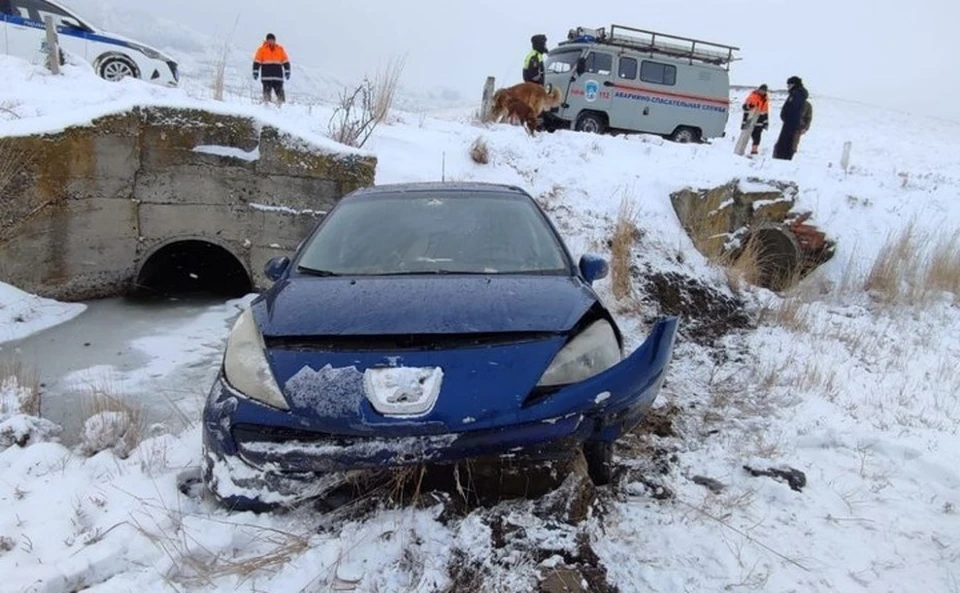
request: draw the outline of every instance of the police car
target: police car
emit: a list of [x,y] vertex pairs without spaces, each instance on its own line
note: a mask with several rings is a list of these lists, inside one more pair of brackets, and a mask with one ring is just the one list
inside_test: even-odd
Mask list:
[[169,86],[177,86],[179,77],[177,63],[170,57],[152,48],[118,35],[97,29],[64,6],[49,0],[0,0],[0,46],[6,54],[23,58],[35,63],[41,63],[45,58],[46,35],[45,30],[45,17],[50,16],[55,24],[61,50],[84,59],[91,63],[96,73],[106,80],[116,81],[126,77],[131,77]]

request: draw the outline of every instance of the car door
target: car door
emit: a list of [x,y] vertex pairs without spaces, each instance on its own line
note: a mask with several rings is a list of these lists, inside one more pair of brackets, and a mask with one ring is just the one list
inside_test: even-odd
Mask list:
[[29,13],[43,28],[45,40],[45,21],[48,16],[52,17],[58,34],[58,39],[61,49],[82,58],[87,59],[87,31],[79,18],[65,10],[44,0],[11,0],[15,4],[19,4],[27,8]]
[[611,104],[613,67],[614,63],[613,54],[605,51],[590,50],[585,57],[585,68],[583,73],[570,85],[570,97],[575,100],[568,100],[572,107],[580,108],[576,111],[593,111],[608,114]]
[[649,107],[645,121],[645,131],[657,134],[671,134],[677,126],[684,123],[684,114],[692,108],[683,100],[683,96],[677,94],[677,65],[650,59],[643,59],[640,65],[639,78],[642,88],[640,94],[646,97],[649,102]]
[[628,55],[619,55],[617,61],[610,122],[611,127],[640,132],[647,131],[650,112],[650,102],[648,97],[638,93],[639,58]]
[[29,5],[23,0],[10,0],[8,5],[10,11],[5,20],[7,54],[36,63],[43,63],[42,44],[45,37],[43,26],[37,20],[37,14],[31,15]]
[[7,48],[6,33],[7,26],[12,10],[9,5],[9,0],[0,0],[0,50],[4,54],[8,54],[9,52]]

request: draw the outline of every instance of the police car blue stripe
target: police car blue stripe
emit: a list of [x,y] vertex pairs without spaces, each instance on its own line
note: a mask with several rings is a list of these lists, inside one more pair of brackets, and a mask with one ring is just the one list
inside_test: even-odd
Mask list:
[[[61,26],[57,28],[58,34],[85,39],[102,43],[120,46],[130,49],[139,50],[139,48],[129,42],[81,30]],[[31,20],[25,19],[19,16],[6,14],[0,14],[0,19],[15,25],[24,26],[37,29],[45,29],[44,24]]]

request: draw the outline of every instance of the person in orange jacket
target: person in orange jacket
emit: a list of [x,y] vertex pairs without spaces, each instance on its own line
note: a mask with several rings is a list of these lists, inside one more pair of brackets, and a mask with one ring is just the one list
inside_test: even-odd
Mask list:
[[290,61],[284,48],[276,42],[276,38],[273,33],[268,33],[264,42],[255,53],[253,64],[253,74],[254,80],[261,79],[263,86],[263,103],[271,101],[271,91],[275,92],[278,104],[285,103],[284,81],[289,80],[291,71]]
[[752,142],[751,154],[754,155],[758,154],[762,134],[769,126],[769,107],[768,88],[766,84],[763,84],[749,94],[743,105],[743,118],[742,127],[746,127],[749,124],[750,114],[754,109],[758,111],[759,115],[754,125],[751,136]]

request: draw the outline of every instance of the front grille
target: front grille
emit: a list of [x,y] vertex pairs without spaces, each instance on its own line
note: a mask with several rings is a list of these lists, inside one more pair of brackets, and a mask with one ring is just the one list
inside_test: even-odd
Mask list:
[[557,334],[542,332],[504,332],[483,334],[421,334],[358,336],[320,336],[264,337],[265,345],[269,349],[300,351],[323,351],[334,352],[339,351],[362,352],[397,351],[428,351],[460,349],[524,343],[551,338]]
[[263,442],[270,443],[287,443],[292,441],[308,443],[324,442],[326,444],[344,447],[352,446],[357,443],[358,439],[314,431],[310,431],[280,427],[273,427],[244,424],[237,424],[232,429],[234,440],[239,444]]

